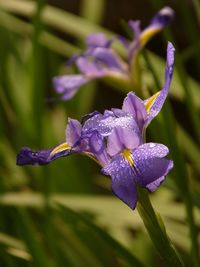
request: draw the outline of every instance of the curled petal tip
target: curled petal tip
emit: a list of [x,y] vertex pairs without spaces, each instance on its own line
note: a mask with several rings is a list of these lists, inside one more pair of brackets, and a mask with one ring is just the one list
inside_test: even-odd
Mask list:
[[33,151],[29,148],[27,147],[23,147],[20,151],[17,156],[16,164],[20,166],[27,165],[45,165],[49,163],[51,161],[48,159],[51,149],[49,149],[38,151]]
[[167,6],[164,7],[158,12],[162,15],[169,16],[173,17],[174,15],[174,11],[171,7]]
[[171,8],[167,6],[163,8],[155,15],[155,16],[152,21],[153,25],[155,23],[159,25],[160,25],[161,28],[168,26],[172,20],[174,16],[174,10]]

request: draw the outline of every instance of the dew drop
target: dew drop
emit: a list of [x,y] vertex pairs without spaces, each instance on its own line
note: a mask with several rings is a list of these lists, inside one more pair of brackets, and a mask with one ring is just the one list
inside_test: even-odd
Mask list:
[[150,143],[149,147],[150,145],[150,148],[152,148],[156,146],[154,143]]

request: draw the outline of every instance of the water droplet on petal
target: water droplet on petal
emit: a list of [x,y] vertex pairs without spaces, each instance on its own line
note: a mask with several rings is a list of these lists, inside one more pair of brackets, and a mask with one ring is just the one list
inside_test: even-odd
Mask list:
[[150,149],[151,148],[155,147],[157,145],[153,143],[150,143],[149,147],[150,145]]

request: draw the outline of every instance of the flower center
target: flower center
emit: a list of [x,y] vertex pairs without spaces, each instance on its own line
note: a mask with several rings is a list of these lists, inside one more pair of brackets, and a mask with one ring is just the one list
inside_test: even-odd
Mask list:
[[124,151],[123,149],[122,156],[123,156],[125,160],[127,160],[130,165],[130,166],[134,166],[134,161],[133,160],[131,151],[129,149],[125,149]]
[[158,92],[148,99],[148,100],[145,104],[146,110],[148,114],[155,100],[160,93],[160,91]]
[[51,151],[50,155],[54,155],[55,154],[63,151],[71,148],[67,143],[63,143],[61,144],[56,147]]

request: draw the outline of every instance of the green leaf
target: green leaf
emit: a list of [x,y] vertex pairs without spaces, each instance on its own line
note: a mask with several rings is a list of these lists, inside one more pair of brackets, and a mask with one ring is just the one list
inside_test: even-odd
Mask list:
[[50,267],[54,266],[47,258],[45,254],[44,249],[41,244],[41,242],[37,239],[36,234],[37,232],[26,210],[24,209],[18,209],[17,212],[17,216],[18,220],[17,221],[18,229],[20,230],[20,234],[25,243],[30,254],[31,254],[34,266],[41,267]]
[[107,244],[113,248],[117,254],[119,256],[128,264],[131,266],[144,267],[142,263],[132,254],[121,245],[114,239],[104,231],[96,225],[92,223],[92,221],[87,218],[87,217],[83,215],[73,211],[71,209],[64,207],[66,208],[61,207],[61,216],[64,216],[65,220],[69,220],[67,219],[70,218],[74,224],[76,221],[76,223],[80,221],[89,228],[91,232],[94,232],[94,234],[99,236],[100,238],[104,240],[105,244]]

